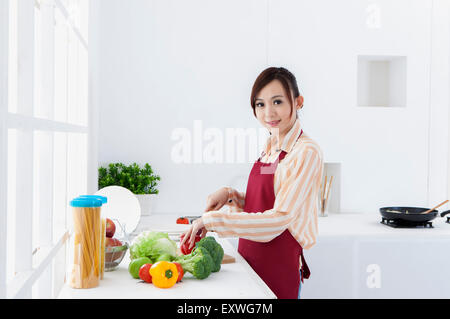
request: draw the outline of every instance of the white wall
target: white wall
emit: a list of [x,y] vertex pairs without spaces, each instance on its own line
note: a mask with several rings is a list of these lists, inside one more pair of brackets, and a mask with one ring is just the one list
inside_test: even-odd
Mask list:
[[[103,0],[99,8],[98,80],[96,84],[100,123],[98,156],[100,165],[115,161],[149,163],[161,177],[156,212],[174,212],[182,214],[199,214],[203,211],[207,195],[223,185],[232,185],[244,191],[251,163],[231,164],[176,164],[171,161],[172,133],[175,128],[184,127],[193,131],[194,120],[202,120],[203,128],[260,128],[249,106],[251,87],[258,74],[268,66],[285,66],[296,75],[300,90],[305,98],[305,106],[300,116],[305,131],[322,146],[326,162],[341,163],[341,212],[375,212],[379,207],[391,205],[430,206],[447,196],[448,130],[441,122],[443,114],[448,125],[448,87],[442,86],[442,80],[448,81],[448,50],[434,56],[439,59],[432,74],[430,57],[437,48],[436,44],[449,34],[436,32],[441,25],[432,27],[433,2],[429,0],[334,1],[330,0],[310,1],[209,1]],[[406,107],[357,107],[356,67],[358,55],[407,56],[407,86]],[[430,113],[439,125],[430,128]],[[439,155],[439,161],[430,166],[435,155]],[[444,1],[434,1],[443,7],[448,8]],[[438,64],[445,58],[444,69]],[[433,79],[441,81],[435,88]]]

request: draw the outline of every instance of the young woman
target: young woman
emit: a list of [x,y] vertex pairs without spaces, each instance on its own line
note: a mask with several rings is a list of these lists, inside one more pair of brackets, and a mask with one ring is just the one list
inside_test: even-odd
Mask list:
[[[195,234],[201,232],[203,237],[207,231],[216,232],[219,237],[239,237],[238,251],[279,299],[295,299],[300,297],[301,282],[311,274],[303,256],[303,249],[310,249],[316,243],[317,229],[318,197],[323,171],[323,154],[316,142],[303,132],[297,113],[303,106],[303,98],[299,92],[295,76],[284,68],[270,67],[262,72],[255,81],[251,95],[251,106],[258,121],[269,130],[270,134],[260,158],[255,163],[250,173],[245,194],[229,187],[222,188],[208,196],[206,209],[201,218],[197,219],[184,234],[181,244],[187,241],[193,247]],[[230,207],[230,211],[218,211],[224,204]]]

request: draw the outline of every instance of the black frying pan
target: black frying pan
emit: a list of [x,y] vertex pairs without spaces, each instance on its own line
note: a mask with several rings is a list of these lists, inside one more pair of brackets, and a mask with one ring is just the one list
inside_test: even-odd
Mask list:
[[[387,219],[393,220],[397,220],[413,222],[427,222],[432,220],[439,216],[438,210],[433,210],[426,214],[420,214],[430,209],[429,208],[413,207],[383,207],[379,209],[382,216]],[[440,216],[442,217],[450,213],[450,209],[441,213]]]

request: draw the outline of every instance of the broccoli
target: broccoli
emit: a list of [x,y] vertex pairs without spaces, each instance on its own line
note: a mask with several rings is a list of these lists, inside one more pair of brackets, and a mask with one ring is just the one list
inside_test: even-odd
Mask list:
[[205,248],[200,247],[195,249],[189,254],[176,257],[174,262],[179,262],[184,271],[188,271],[189,272],[199,279],[204,279],[209,276],[214,265],[214,261],[209,253]]
[[202,247],[206,249],[209,253],[213,259],[213,263],[212,272],[217,272],[221,269],[221,265],[224,254],[224,251],[221,245],[216,241],[214,237],[208,236],[203,238],[198,242],[196,243],[196,247],[198,248]]

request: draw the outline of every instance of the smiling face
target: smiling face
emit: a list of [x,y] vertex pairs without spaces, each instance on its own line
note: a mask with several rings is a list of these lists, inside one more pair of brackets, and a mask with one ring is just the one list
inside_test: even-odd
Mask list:
[[295,107],[291,114],[292,105],[291,104],[291,92],[285,92],[285,91],[280,81],[275,79],[262,88],[255,100],[255,110],[256,116],[260,123],[269,130],[272,134],[276,135],[279,134],[281,142],[282,139],[292,127],[296,119],[296,110],[301,108],[303,104],[303,98],[301,95],[294,100]]

